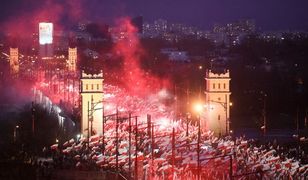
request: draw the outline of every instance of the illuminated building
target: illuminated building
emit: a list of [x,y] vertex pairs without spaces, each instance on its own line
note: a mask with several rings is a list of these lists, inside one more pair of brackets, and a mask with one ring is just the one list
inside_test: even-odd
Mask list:
[[[206,110],[207,108],[206,114],[207,118],[206,119],[206,125],[208,129],[213,131],[215,135],[226,135],[229,131],[230,104],[230,79],[231,81],[229,70],[217,71],[208,70],[205,77],[206,83],[206,89],[205,93],[206,97]],[[203,127],[205,124],[203,121]]]
[[236,21],[229,23],[225,25],[215,24],[213,28],[213,32],[216,33],[226,33],[229,35],[237,35],[243,33],[254,33],[256,29],[255,25],[255,21],[253,20],[239,20],[237,21]]
[[53,56],[53,25],[52,23],[48,23],[43,22],[39,23],[39,42],[40,46],[39,50],[39,54],[42,59],[51,59]]
[[[82,113],[81,118],[81,133],[86,137],[91,136],[91,129],[96,134],[102,134],[103,112],[103,75],[102,70],[100,73],[96,74],[88,74],[83,71],[82,70],[80,88]],[[90,129],[90,131],[87,130]]]
[[12,77],[17,77],[19,72],[19,60],[18,55],[19,57],[18,48],[10,48],[9,65],[10,63],[10,73]]
[[77,47],[73,48],[68,48],[68,68],[69,72],[76,72],[77,55]]
[[167,26],[168,28],[167,24],[168,25],[167,21],[162,19],[157,19],[159,20],[154,21],[154,25],[155,29],[159,34],[163,33],[167,31]]

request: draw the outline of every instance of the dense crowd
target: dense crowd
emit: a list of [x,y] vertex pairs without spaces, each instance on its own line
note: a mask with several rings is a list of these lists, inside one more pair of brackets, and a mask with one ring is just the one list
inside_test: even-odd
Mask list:
[[[119,171],[131,176],[138,176],[138,178],[171,179],[196,179],[198,174],[198,167],[200,173],[201,179],[227,179],[231,176],[236,179],[257,178],[267,178],[265,179],[278,178],[303,179],[308,176],[308,165],[303,164],[293,156],[292,149],[288,149],[281,147],[275,143],[263,145],[259,145],[257,141],[251,139],[247,141],[244,137],[236,138],[229,137],[219,138],[215,137],[211,132],[201,132],[199,148],[200,158],[200,166],[198,166],[198,128],[193,125],[189,125],[189,134],[186,134],[186,125],[180,121],[171,124],[155,124],[153,127],[153,134],[147,134],[147,124],[139,123],[137,132],[134,124],[129,129],[128,122],[123,122],[118,125],[118,131],[116,131],[116,125],[115,121],[107,121],[105,127],[105,137],[97,135],[92,136],[88,139],[83,137],[77,140],[72,139],[60,145],[56,144],[52,145],[54,162],[58,168],[87,170],[100,169],[111,169]],[[300,157],[303,158],[307,157],[304,152],[300,152]],[[137,161],[137,168],[134,166]]]

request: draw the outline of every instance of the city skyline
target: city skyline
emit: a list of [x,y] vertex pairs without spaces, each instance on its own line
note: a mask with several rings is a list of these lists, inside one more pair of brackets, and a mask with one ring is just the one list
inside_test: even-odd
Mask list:
[[295,4],[290,0],[190,0],[158,0],[154,1],[136,0],[11,0],[0,3],[0,14],[0,179],[123,179],[127,180],[152,179],[195,180],[214,179],[305,179],[308,175],[308,26],[307,0],[297,0]]
[[216,23],[224,24],[230,22],[240,19],[254,19],[258,27],[265,31],[278,30],[308,30],[308,13],[306,13],[307,1],[301,0],[294,2],[289,0],[281,1],[277,0],[269,1],[246,1],[242,0],[230,1],[223,0],[219,1],[209,0],[202,1],[198,0],[191,2],[181,0],[176,2],[172,1],[152,1],[146,2],[138,0],[131,2],[126,2],[122,0],[112,1],[105,0],[101,1],[94,0],[90,1],[79,0],[77,1],[69,0],[65,1],[61,0],[50,0],[42,2],[31,0],[13,0],[8,2],[3,2],[0,8],[0,24],[5,24],[11,21],[21,20],[25,17],[34,17],[33,22],[35,19],[57,21],[63,24],[70,24],[67,22],[76,22],[82,20],[90,20],[108,23],[114,23],[119,17],[129,16],[134,17],[140,15],[144,16],[144,21],[152,21],[160,18],[165,19],[170,22],[181,23],[187,24],[192,26],[196,26],[202,29],[210,29]]

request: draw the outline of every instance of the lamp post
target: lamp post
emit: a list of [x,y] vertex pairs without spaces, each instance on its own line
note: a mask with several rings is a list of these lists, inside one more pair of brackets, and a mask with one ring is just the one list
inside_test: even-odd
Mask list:
[[200,158],[200,148],[201,134],[200,119],[202,118],[200,118],[203,107],[202,104],[198,103],[196,105],[195,103],[194,109],[197,114],[198,120],[198,133],[197,148],[197,176],[198,178],[196,179],[200,180],[200,173],[201,169]]
[[[87,110],[88,114],[87,115],[88,120],[87,124],[88,128],[88,133],[87,138],[88,142],[87,143],[89,149],[89,144],[90,136],[92,136],[93,124],[93,114],[96,110],[100,110],[102,109],[104,114],[104,105],[100,108],[96,108],[94,107],[98,105],[99,104],[105,102],[103,101],[99,101],[95,103],[93,103],[93,96],[91,99],[91,106],[90,108],[90,103],[88,100]],[[103,116],[103,122],[102,124],[103,128],[103,132],[104,130],[104,115]],[[104,143],[104,131],[103,133],[103,145]],[[91,122],[91,126],[90,124]]]
[[189,113],[186,113],[186,137],[188,137],[189,133]]
[[297,107],[296,121],[296,125],[297,139],[297,156],[299,160],[300,152],[300,138],[299,123],[299,108]]
[[32,120],[32,134],[34,138],[35,130],[35,113],[34,102],[32,102],[31,112]]
[[263,119],[263,134],[265,138],[265,136],[267,131],[267,127],[266,112],[266,100],[267,94],[264,94],[263,103],[263,109],[262,113]]
[[172,127],[172,179],[174,179],[174,173],[175,159],[175,129],[176,128]]
[[151,132],[152,130],[151,135],[152,135],[151,138],[151,153],[152,157],[150,158],[152,158],[151,173],[151,177],[154,177],[154,167],[153,169],[154,163],[154,142],[155,144],[154,139],[154,123],[152,123]]
[[129,164],[128,162],[129,168],[129,176],[131,179],[131,134],[132,130],[131,125],[131,113],[129,113],[129,148],[128,146],[129,150],[128,149],[129,157]]
[[17,138],[17,130],[19,127],[17,124],[14,128],[13,136],[14,138],[14,142],[16,142]]
[[138,153],[138,119],[139,118],[135,117],[135,179],[138,180],[138,159],[137,161]]
[[88,146],[89,148],[89,144],[90,132],[90,109],[89,100],[88,103],[87,107],[88,113],[88,120],[87,124],[88,128],[88,133],[87,137],[88,141]]
[[118,138],[119,134],[118,136],[119,132],[118,134],[119,124],[119,120],[118,111],[118,107],[116,110],[116,170],[118,174],[118,163],[119,159],[118,161],[119,157],[118,158],[119,154],[119,144],[118,146],[119,142],[119,136]]

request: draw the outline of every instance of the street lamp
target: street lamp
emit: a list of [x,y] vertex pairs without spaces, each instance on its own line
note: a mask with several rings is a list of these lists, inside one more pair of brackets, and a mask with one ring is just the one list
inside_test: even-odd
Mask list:
[[194,106],[195,113],[196,111],[199,115],[200,114],[203,108],[203,105],[200,103],[196,103]]
[[263,130],[263,135],[265,138],[265,136],[267,132],[267,127],[266,112],[266,100],[267,94],[264,94],[263,101],[263,108],[262,112],[263,120],[263,125],[261,129]]
[[81,137],[81,134],[77,134],[76,137],[78,143]]
[[200,146],[201,136],[200,121],[200,116],[202,115],[200,115],[203,109],[203,105],[201,103],[197,103],[194,105],[194,109],[197,114],[198,120],[198,134],[197,149],[197,170],[198,168],[197,172],[198,180],[200,180],[200,168],[201,170],[200,163]]
[[14,142],[16,142],[17,136],[17,130],[19,127],[17,124],[14,128],[13,137],[14,135]]
[[35,130],[35,111],[34,102],[32,102],[31,109],[32,124],[32,134],[34,138]]

